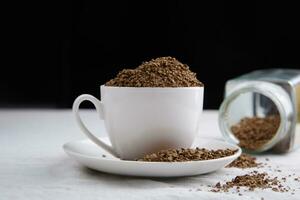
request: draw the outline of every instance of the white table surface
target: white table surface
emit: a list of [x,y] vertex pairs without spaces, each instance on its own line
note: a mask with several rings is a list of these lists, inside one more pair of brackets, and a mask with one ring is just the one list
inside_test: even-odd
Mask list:
[[[225,168],[211,174],[181,178],[138,178],[113,175],[102,173],[85,168],[67,156],[61,148],[64,143],[85,138],[77,126],[70,110],[58,110],[2,109],[0,113],[0,200],[13,199],[13,200],[58,199],[70,200],[85,199],[165,199],[259,199],[291,199],[300,199],[300,183],[289,178],[285,184],[296,190],[294,195],[290,193],[280,193],[269,190],[257,190],[253,192],[242,192],[243,196],[230,193],[212,193],[207,185],[213,185],[220,181],[221,183],[229,180],[237,175],[241,175],[254,170],[250,169],[243,170],[232,168]],[[268,163],[272,165],[272,169],[264,168],[257,171],[267,171],[270,175],[279,177],[295,173],[299,178],[300,174],[300,150],[284,155],[264,155],[257,157],[261,162],[267,157],[271,159]],[[199,137],[221,138],[217,123],[217,111],[204,111]],[[83,109],[82,114],[91,130],[99,132],[99,136],[103,136],[103,123],[99,121],[94,111]],[[273,171],[278,167],[282,172]],[[199,187],[203,191],[198,191]]]

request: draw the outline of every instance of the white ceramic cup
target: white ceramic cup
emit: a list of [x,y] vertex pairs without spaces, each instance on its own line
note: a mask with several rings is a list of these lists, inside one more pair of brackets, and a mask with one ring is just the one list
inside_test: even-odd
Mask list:
[[[162,149],[175,148],[186,148],[191,146],[198,132],[200,123],[200,118],[203,107],[203,99],[204,87],[182,87],[176,88],[114,87],[101,85],[101,101],[91,95],[83,94],[76,98],[73,105],[73,110],[78,124],[81,129],[92,141],[112,154],[123,159],[136,159],[148,153],[154,152]],[[92,134],[83,123],[78,112],[80,104],[86,100],[92,102],[96,108],[100,118],[104,120],[105,127],[112,145],[108,145]]]

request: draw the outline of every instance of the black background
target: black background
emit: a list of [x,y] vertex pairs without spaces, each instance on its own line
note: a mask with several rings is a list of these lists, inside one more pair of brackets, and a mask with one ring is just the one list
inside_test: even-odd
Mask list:
[[89,93],[99,97],[99,86],[115,76],[118,71],[124,68],[134,68],[143,61],[160,56],[173,56],[190,66],[191,70],[197,73],[198,77],[205,85],[205,108],[217,108],[222,100],[225,81],[252,70],[264,68],[300,68],[300,32],[299,23],[300,19],[299,8],[296,4],[290,4],[285,1],[266,3],[247,3],[243,1],[232,2],[226,1],[176,1],[65,1],[57,3],[50,2],[28,3],[13,5],[3,8],[9,11],[4,19],[2,30],[7,34],[3,38],[5,44],[2,65],[0,107],[57,107],[62,108],[71,107],[73,101],[76,96],[83,93]]

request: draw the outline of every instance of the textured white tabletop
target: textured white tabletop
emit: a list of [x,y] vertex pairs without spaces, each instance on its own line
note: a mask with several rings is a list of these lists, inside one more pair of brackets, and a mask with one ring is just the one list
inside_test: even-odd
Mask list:
[[[250,169],[243,170],[232,168],[225,168],[214,173],[194,177],[176,178],[137,178],[111,175],[87,169],[68,157],[62,150],[62,145],[67,142],[85,138],[77,126],[70,110],[2,110],[0,112],[0,200],[6,200],[11,199],[16,200],[57,199],[72,200],[83,199],[87,200],[92,199],[192,199],[260,199],[264,196],[264,199],[300,199],[300,182],[294,181],[293,177],[300,176],[300,150],[284,155],[262,155],[257,158],[264,163],[266,156],[271,160],[267,162],[272,165],[272,169],[266,168],[258,169],[258,171],[267,171],[270,175],[279,177],[292,175],[284,185],[296,190],[293,192],[281,193],[270,190],[257,190],[253,192],[242,192],[243,196],[231,192],[225,193],[213,193],[207,185],[213,185],[220,181],[222,183],[231,179],[237,175],[241,175],[254,170]],[[217,111],[204,111],[199,137],[221,138],[217,123]],[[81,113],[89,127],[103,137],[103,123],[99,121],[94,111],[84,110]],[[279,173],[276,168],[281,169]]]

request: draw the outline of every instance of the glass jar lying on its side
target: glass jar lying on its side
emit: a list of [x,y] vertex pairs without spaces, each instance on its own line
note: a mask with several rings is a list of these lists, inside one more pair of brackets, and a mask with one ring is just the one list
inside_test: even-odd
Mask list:
[[247,74],[241,76],[231,80],[227,81],[225,88],[225,98],[219,110],[219,124],[221,132],[227,141],[235,143],[239,145],[248,152],[257,153],[269,150],[281,153],[288,152],[300,146],[300,70],[288,69],[272,69],[268,70],[260,70]]

